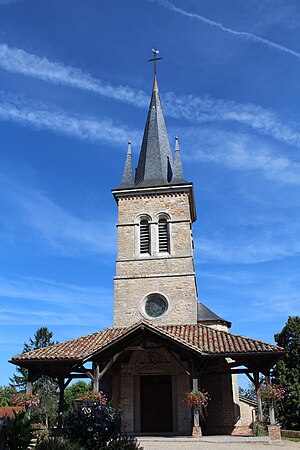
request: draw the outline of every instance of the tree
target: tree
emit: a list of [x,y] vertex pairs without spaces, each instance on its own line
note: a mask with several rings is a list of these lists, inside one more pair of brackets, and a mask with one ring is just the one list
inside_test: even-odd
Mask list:
[[88,383],[83,381],[79,381],[66,388],[64,396],[65,405],[64,406],[64,411],[66,415],[73,409],[77,406],[79,405],[77,404],[76,406],[76,399],[81,398],[85,392],[91,391],[91,383]]
[[14,387],[3,385],[4,386],[0,386],[0,407],[3,406],[13,406],[13,403],[12,398],[16,395],[17,391]]
[[[57,395],[58,383],[50,377],[43,376],[33,383],[33,392],[39,394],[41,398],[41,401],[40,405],[32,410],[31,415],[34,421],[43,423],[47,426],[49,425],[54,425],[57,413]],[[38,329],[33,338],[29,338],[28,343],[24,342],[23,352],[28,352],[38,348],[46,347],[58,343],[53,340],[53,333],[46,327],[42,327]],[[25,390],[26,388],[28,373],[28,369],[17,367],[16,372],[10,380],[10,386],[17,388],[20,390]]]
[[284,358],[278,362],[273,371],[273,381],[282,384],[287,390],[287,394],[286,396],[278,407],[279,419],[283,427],[287,429],[296,430],[300,429],[300,316],[293,316],[288,318],[287,322],[280,333],[274,335],[274,337],[277,344],[285,349],[286,352]]
[[[40,327],[34,335],[34,339],[30,338],[29,339],[28,343],[24,342],[23,353],[31,351],[40,348],[52,345],[58,342],[52,341],[53,333],[46,327]],[[26,389],[27,380],[28,374],[28,370],[21,367],[17,367],[16,372],[10,380],[10,386],[20,389]]]

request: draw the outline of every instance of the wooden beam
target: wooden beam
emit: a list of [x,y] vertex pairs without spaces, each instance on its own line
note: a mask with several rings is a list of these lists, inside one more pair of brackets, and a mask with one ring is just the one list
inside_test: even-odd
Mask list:
[[123,352],[123,350],[115,355],[114,356],[104,368],[99,374],[98,379],[99,382],[100,380],[107,372],[117,360],[119,357]]
[[93,375],[93,392],[95,393],[99,393],[99,364],[96,362],[93,363],[94,368]]
[[91,377],[86,374],[71,374],[68,376],[72,379],[88,378],[91,379]]
[[64,384],[64,389],[66,389],[72,380],[72,379],[70,376],[68,379]]
[[72,372],[77,372],[78,374],[70,374],[70,376],[74,376],[74,378],[80,378],[80,376],[77,376],[79,374],[80,374],[85,375],[81,377],[83,378],[89,377],[92,381],[94,378],[93,372],[92,374],[89,369],[85,368],[84,365],[80,365],[78,366],[73,367]]
[[191,376],[191,374],[186,368],[180,358],[179,355],[174,352],[169,348],[168,350],[174,358],[179,364],[188,375]]
[[251,376],[249,372],[244,372],[250,381],[254,384],[255,384],[255,380],[254,377]]

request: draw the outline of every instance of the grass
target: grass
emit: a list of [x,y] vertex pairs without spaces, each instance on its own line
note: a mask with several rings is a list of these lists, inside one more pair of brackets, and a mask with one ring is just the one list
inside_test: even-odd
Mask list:
[[283,440],[286,440],[296,442],[300,442],[300,438],[285,437],[282,437]]

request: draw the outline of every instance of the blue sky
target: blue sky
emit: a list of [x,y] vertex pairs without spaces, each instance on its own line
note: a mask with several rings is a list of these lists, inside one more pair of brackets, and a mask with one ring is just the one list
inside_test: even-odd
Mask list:
[[119,186],[128,140],[132,141],[135,164],[138,156],[152,85],[152,66],[145,61],[150,58],[154,39],[163,59],[159,64],[159,84],[171,145],[178,134],[186,178],[194,182],[198,216],[194,229],[199,299],[220,315],[233,322],[232,332],[272,342],[274,333],[280,331],[289,316],[299,314],[300,281],[300,155],[299,106],[300,90],[300,8],[298,0],[175,0],[170,1],[128,0],[0,0],[0,266],[1,326],[0,330],[1,384],[6,384],[14,369],[6,360],[23,349],[23,344],[40,326],[47,326],[60,342],[112,325],[113,279],[115,271],[117,209],[109,189]]

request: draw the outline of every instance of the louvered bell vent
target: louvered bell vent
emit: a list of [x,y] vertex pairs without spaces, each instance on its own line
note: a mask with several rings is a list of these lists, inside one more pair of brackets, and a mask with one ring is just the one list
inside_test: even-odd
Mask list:
[[166,219],[160,219],[158,223],[159,239],[159,252],[169,252],[169,243],[168,228],[168,224]]
[[147,220],[142,220],[140,223],[140,253],[150,253],[150,241],[149,224]]

